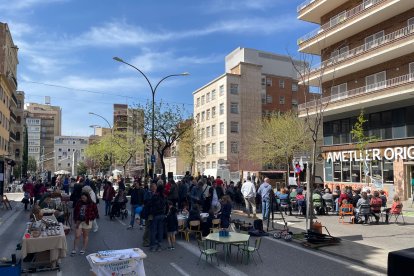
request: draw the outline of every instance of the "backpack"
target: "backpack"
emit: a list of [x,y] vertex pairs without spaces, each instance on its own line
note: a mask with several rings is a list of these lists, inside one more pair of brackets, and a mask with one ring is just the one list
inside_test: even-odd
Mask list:
[[264,231],[263,228],[263,220],[259,219],[255,219],[257,220],[254,220],[253,226],[255,230],[259,230],[257,231],[262,232]]

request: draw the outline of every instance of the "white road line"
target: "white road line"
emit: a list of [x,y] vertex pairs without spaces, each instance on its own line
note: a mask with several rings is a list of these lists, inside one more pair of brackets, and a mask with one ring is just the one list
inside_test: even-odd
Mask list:
[[185,276],[191,276],[191,275],[187,273],[180,267],[176,264],[174,263],[170,263],[171,266],[177,270],[180,275]]
[[[248,275],[237,269],[233,267],[228,264],[225,267],[223,261],[221,261],[220,264],[220,266],[214,266],[222,272],[230,276],[248,276]],[[190,243],[181,241],[177,241],[177,245],[178,244],[198,257],[200,254],[199,248],[195,246]],[[215,261],[214,259],[213,257],[213,261]],[[201,266],[201,261],[200,264]]]
[[123,225],[126,226],[126,224],[118,218],[116,218],[117,221]]
[[290,247],[294,248],[294,249],[298,250],[323,258],[342,264],[356,271],[361,272],[365,274],[376,275],[384,275],[386,274],[382,274],[377,271],[371,271],[366,267],[360,266],[350,262],[343,260],[339,259],[338,257],[334,257],[321,253],[301,247],[297,245],[283,241],[268,237],[265,237],[265,239]]

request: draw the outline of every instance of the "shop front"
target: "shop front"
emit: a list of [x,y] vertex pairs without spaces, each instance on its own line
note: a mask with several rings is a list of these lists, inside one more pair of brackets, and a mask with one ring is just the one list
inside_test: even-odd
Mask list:
[[323,147],[324,165],[324,184],[332,188],[336,186],[343,187],[350,186],[354,189],[360,189],[365,186],[369,186],[374,190],[385,190],[390,200],[394,194],[398,194],[405,200],[412,197],[413,192],[414,174],[414,145],[399,145],[405,144],[409,141],[391,141],[396,142],[393,147],[389,141],[372,144],[369,149],[362,151],[356,150],[354,145],[327,147]]

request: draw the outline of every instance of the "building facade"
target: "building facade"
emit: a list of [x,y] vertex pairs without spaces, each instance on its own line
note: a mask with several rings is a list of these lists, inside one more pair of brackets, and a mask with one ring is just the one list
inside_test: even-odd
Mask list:
[[10,112],[11,123],[10,126],[10,150],[9,148],[11,158],[15,161],[15,165],[13,171],[16,178],[20,178],[22,171],[22,167],[24,143],[24,128],[25,124],[24,115],[24,103],[25,95],[23,91],[16,91],[16,95],[12,95],[12,101],[14,102],[11,107]]
[[[226,167],[233,171],[262,171],[262,164],[256,164],[246,155],[251,137],[251,131],[263,115],[267,115],[273,112],[285,112],[295,108],[300,103],[304,103],[304,93],[298,93],[299,88],[296,71],[289,57],[247,48],[238,48],[225,57],[225,73],[202,87],[193,92],[194,104],[194,112],[197,135],[201,141],[199,147],[200,156],[197,161],[197,171],[202,173],[205,169],[221,167]],[[299,61],[293,61],[299,65]]]
[[[391,197],[395,192],[405,199],[412,197],[412,180],[414,176],[414,22],[414,1],[394,0],[350,0],[332,1],[317,0],[306,2],[298,8],[298,19],[320,24],[320,28],[298,39],[299,51],[321,56],[321,63],[313,66],[308,76],[309,85],[317,85],[321,79],[324,106],[323,139],[322,154],[325,160],[324,171],[325,184],[354,186],[356,188],[369,184],[374,188],[387,190]],[[375,137],[375,142],[369,144],[365,151],[359,152],[350,133],[362,109],[366,118],[365,131],[367,136]],[[315,113],[316,102],[309,102],[298,107],[302,117],[306,112]]]
[[27,124],[28,138],[28,150],[29,156],[34,156],[38,164],[39,171],[54,171],[55,167],[54,156],[54,147],[55,137],[61,135],[61,108],[58,106],[53,106],[48,104],[28,103],[25,106],[25,120]]
[[54,165],[55,167],[53,171],[65,170],[71,172],[72,176],[77,176],[77,166],[79,162],[85,162],[85,150],[88,145],[89,137],[71,136],[56,136],[54,139]]

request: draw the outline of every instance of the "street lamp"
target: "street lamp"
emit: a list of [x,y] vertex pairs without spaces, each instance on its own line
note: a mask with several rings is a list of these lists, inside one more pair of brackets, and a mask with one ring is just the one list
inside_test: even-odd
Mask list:
[[162,78],[154,87],[148,77],[139,69],[135,66],[129,63],[118,57],[113,57],[114,60],[125,64],[133,68],[139,72],[146,80],[150,87],[152,95],[152,118],[151,139],[151,177],[153,177],[155,173],[155,119],[155,94],[158,87],[164,80],[171,77],[180,76],[186,76],[191,75],[187,72],[186,72],[178,74],[174,74],[168,75]]
[[101,118],[107,123],[111,131],[111,141],[110,158],[110,167],[109,169],[111,174],[112,172],[112,145],[113,133],[113,129],[111,125],[108,120],[104,117],[100,115],[93,112],[89,112],[89,115],[93,115]]

